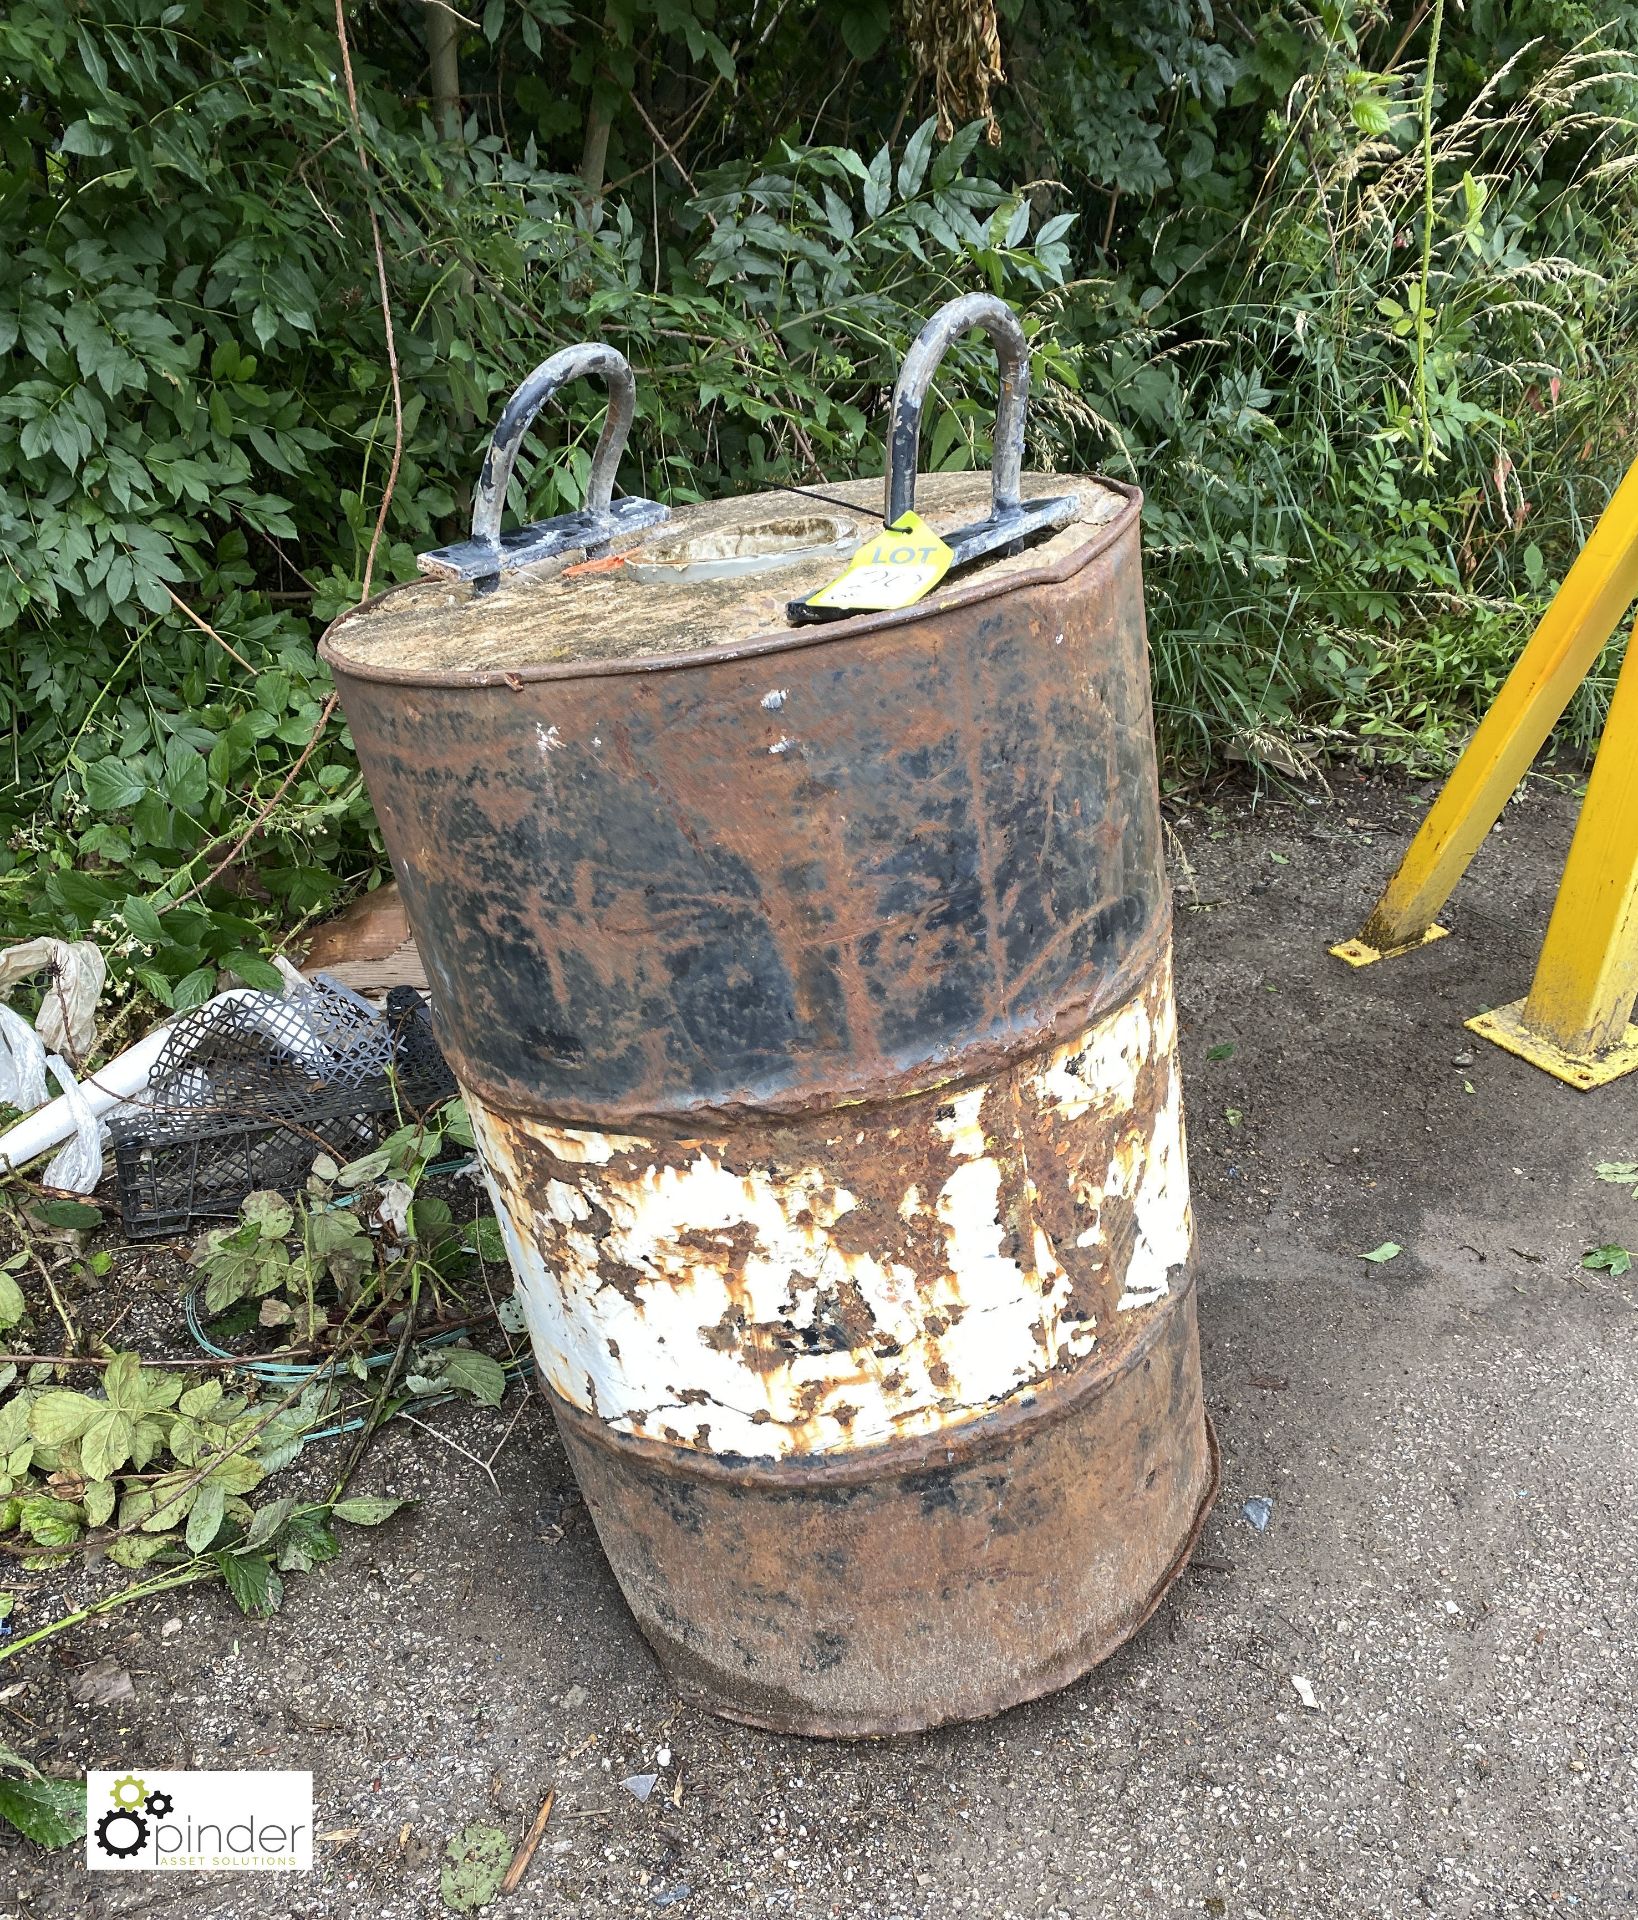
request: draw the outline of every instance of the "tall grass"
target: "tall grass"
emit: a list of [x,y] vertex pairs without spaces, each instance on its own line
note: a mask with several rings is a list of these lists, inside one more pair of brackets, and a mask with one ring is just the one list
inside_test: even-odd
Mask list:
[[[1159,709],[1180,752],[1201,756],[1225,731],[1255,751],[1270,740],[1336,742],[1414,762],[1445,753],[1454,730],[1482,710],[1635,451],[1634,237],[1630,185],[1638,59],[1594,40],[1544,62],[1535,43],[1521,49],[1459,110],[1420,118],[1426,65],[1364,73],[1340,42],[1290,92],[1279,139],[1217,299],[1189,309],[1186,282],[1165,303],[1174,317],[1086,350],[1088,407],[1102,421],[1111,454],[1149,490],[1149,578]],[[1609,677],[1600,672],[1577,699],[1567,734],[1581,745],[1596,737]]]

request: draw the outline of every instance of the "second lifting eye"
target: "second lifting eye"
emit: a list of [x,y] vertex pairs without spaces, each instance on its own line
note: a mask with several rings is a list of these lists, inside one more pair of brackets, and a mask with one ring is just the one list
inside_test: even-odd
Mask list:
[[[631,495],[613,500],[613,485],[635,411],[635,376],[622,353],[602,343],[583,343],[563,349],[538,366],[515,391],[500,415],[476,487],[471,538],[418,556],[419,571],[431,577],[494,584],[502,573],[579,549],[595,556],[615,539],[667,520],[670,510],[656,502]],[[508,485],[524,433],[540,409],[564,384],[583,377],[603,377],[610,392],[607,413],[592,463],[583,509],[503,532],[501,524]]]
[[[915,505],[922,406],[934,375],[950,343],[972,328],[983,328],[997,349],[999,388],[993,437],[991,510],[986,519],[942,536],[953,555],[951,574],[986,558],[1018,551],[1073,521],[1080,502],[1075,493],[1028,501],[1021,499],[1021,478],[1029,384],[1029,346],[1017,317],[1007,303],[989,294],[972,294],[947,303],[925,323],[902,364],[891,402],[883,525],[893,529]],[[814,606],[802,599],[789,604],[786,614],[794,625],[853,616],[848,611]]]

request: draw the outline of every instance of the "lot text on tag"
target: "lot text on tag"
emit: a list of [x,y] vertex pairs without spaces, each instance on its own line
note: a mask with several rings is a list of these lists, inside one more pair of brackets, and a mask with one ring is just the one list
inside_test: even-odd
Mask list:
[[886,528],[859,548],[839,577],[807,598],[808,606],[851,611],[895,610],[911,605],[931,591],[948,572],[954,557],[951,549],[913,512],[906,513],[894,527]]

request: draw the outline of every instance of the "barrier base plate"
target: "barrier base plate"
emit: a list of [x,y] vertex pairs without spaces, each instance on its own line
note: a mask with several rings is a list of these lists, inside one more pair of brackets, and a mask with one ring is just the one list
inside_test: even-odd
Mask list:
[[1367,966],[1377,961],[1397,957],[1447,936],[1449,929],[1435,922],[1416,938],[1385,949],[1378,949],[1357,938],[1344,941],[1329,948],[1330,954],[1357,968]]
[[1571,1052],[1524,1023],[1524,999],[1466,1020],[1467,1028],[1538,1067],[1568,1085],[1584,1091],[1599,1087],[1638,1069],[1638,1025],[1629,1024],[1622,1039],[1597,1053]]

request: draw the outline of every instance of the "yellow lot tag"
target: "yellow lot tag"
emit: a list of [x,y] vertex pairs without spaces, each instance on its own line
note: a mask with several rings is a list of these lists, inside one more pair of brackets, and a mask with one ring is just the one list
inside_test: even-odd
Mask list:
[[842,610],[893,610],[911,605],[932,590],[950,569],[954,556],[952,550],[913,512],[906,513],[894,527],[884,530],[857,550],[839,578],[808,596],[807,605]]

